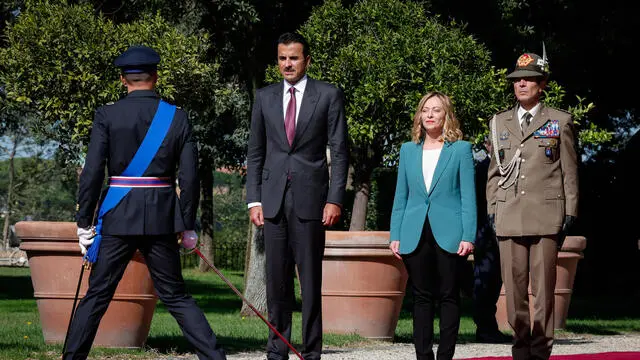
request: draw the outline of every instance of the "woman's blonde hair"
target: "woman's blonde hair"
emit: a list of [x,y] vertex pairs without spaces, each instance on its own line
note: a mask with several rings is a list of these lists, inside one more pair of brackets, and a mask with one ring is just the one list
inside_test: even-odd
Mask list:
[[416,143],[422,142],[426,135],[426,129],[422,126],[421,115],[422,109],[427,101],[431,98],[436,97],[442,102],[445,113],[445,118],[443,126],[443,132],[439,139],[441,141],[454,142],[462,139],[463,134],[460,128],[460,124],[455,115],[453,105],[450,98],[446,95],[437,91],[426,93],[419,102],[413,118],[412,137],[412,141]]

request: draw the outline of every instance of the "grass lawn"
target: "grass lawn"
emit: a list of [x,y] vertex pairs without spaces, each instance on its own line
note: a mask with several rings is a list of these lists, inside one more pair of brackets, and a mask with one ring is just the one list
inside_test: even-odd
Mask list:
[[[6,360],[19,359],[60,359],[61,345],[45,345],[42,334],[28,268],[12,268],[0,267],[0,359]],[[259,318],[242,318],[239,314],[241,300],[213,273],[199,273],[193,270],[184,270],[188,288],[204,312],[225,349],[229,353],[264,349],[268,328]],[[573,297],[567,327],[564,333],[583,333],[605,335],[629,332],[640,332],[640,309],[637,305],[637,300],[630,297],[618,298],[604,296],[600,298]],[[117,355],[109,359],[151,359],[158,354],[178,354],[191,352],[190,347],[183,337],[175,321],[160,302],[154,315],[146,349],[133,350],[93,348],[92,357],[105,357]],[[412,300],[407,296],[396,332],[396,342],[410,343],[412,331],[410,310]],[[473,342],[475,328],[471,316],[470,300],[464,297],[459,342]],[[347,347],[360,346],[370,342],[358,336],[325,335],[325,345]],[[300,345],[300,315],[298,298],[298,310],[294,314],[293,345]],[[243,281],[241,272],[224,271],[225,275],[240,289]]]

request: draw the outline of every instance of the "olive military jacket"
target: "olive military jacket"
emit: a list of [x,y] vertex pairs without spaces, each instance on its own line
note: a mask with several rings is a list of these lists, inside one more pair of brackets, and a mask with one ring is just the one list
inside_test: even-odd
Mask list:
[[[508,237],[554,235],[560,232],[566,215],[577,216],[578,206],[578,173],[575,131],[570,113],[542,105],[523,135],[517,114],[518,106],[497,114],[491,125],[496,127],[496,142],[489,167],[486,193],[488,214],[495,214],[496,236]],[[513,161],[519,163],[512,175],[514,182],[508,181],[501,186],[499,182],[502,178],[496,162],[496,154],[503,165],[510,162],[520,149],[519,159]]]

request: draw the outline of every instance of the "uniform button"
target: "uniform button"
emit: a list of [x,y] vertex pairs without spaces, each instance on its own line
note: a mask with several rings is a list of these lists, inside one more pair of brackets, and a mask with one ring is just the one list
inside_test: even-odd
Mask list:
[[524,146],[524,144],[520,144],[520,147],[523,148]]
[[526,177],[523,175],[521,175],[521,178],[524,179]]
[[560,198],[561,196],[562,195],[558,194],[557,197]]
[[524,195],[525,193],[524,189],[522,192],[521,190],[521,194]]
[[522,157],[521,162],[525,162],[525,159],[523,158]]

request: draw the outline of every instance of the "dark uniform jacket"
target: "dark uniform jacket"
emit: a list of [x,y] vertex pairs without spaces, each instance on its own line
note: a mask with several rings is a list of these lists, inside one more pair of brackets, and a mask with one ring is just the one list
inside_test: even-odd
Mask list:
[[[577,216],[578,206],[578,164],[576,148],[576,136],[571,115],[564,111],[542,105],[523,136],[517,115],[517,106],[496,115],[495,122],[497,133],[497,144],[491,144],[498,152],[502,162],[506,164],[514,157],[516,150],[521,149],[520,166],[515,184],[505,189],[497,185],[501,176],[497,167],[494,151],[488,172],[487,191],[487,209],[489,214],[495,214],[496,235],[505,237],[518,236],[533,236],[554,235],[560,232],[565,215]],[[539,133],[552,126],[558,132],[548,136],[540,136]]]
[[[197,149],[185,111],[177,109],[172,123],[157,153],[144,173],[143,177],[170,177],[173,185],[177,177],[180,189],[180,198],[177,197],[175,186],[159,188],[132,188],[119,204],[104,216],[102,234],[109,235],[154,235],[175,233],[194,229],[199,196],[199,186],[197,172]],[[130,93],[118,102],[98,108],[95,114],[89,147],[79,185],[77,223],[79,227],[91,226],[95,208],[99,198],[104,179],[105,164],[109,176],[120,176],[133,158],[144,138],[157,109],[160,99],[154,91],[138,90]],[[99,200],[104,200],[106,188]]]

